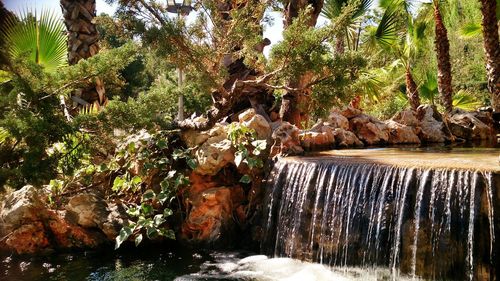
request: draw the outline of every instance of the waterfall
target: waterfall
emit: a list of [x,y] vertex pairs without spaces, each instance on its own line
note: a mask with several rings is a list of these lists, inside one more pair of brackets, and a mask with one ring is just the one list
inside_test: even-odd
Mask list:
[[372,162],[355,162],[344,159],[284,158],[276,163],[270,176],[265,200],[262,251],[269,255],[290,257],[335,266],[388,267],[395,276],[402,274],[433,279],[451,278],[456,279],[493,279],[495,267],[499,265],[500,247],[494,237],[499,235],[499,210],[500,194],[497,190],[498,182],[496,172],[461,169],[402,167]]

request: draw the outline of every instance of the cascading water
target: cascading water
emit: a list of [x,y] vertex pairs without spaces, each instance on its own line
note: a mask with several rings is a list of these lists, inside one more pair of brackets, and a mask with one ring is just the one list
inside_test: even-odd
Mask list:
[[395,276],[401,273],[432,279],[490,280],[496,278],[495,268],[499,266],[500,244],[494,239],[500,235],[499,214],[500,193],[495,185],[498,174],[493,171],[420,167],[406,167],[366,161],[351,161],[346,158],[285,158],[277,162],[270,176],[264,220],[264,238],[261,245],[263,252],[276,256],[285,256],[334,266],[389,267]]

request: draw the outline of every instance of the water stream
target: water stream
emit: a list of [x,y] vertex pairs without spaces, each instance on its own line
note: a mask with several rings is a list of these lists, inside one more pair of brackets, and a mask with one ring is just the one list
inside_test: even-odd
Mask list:
[[[262,248],[266,254],[277,257],[289,257],[339,267],[355,266],[364,268],[383,267],[388,268],[396,278],[401,273],[433,279],[449,278],[458,280],[487,279],[495,276],[494,267],[498,266],[499,246],[497,241],[499,234],[499,193],[495,186],[497,179],[496,170],[478,169],[481,164],[464,166],[469,158],[446,169],[441,164],[435,168],[430,165],[416,165],[419,159],[411,159],[413,165],[408,165],[403,152],[400,159],[392,157],[388,165],[386,156],[379,158],[368,153],[367,159],[344,157],[308,157],[283,159],[277,162],[271,174],[266,201],[264,236]],[[423,163],[426,155],[418,155]]]

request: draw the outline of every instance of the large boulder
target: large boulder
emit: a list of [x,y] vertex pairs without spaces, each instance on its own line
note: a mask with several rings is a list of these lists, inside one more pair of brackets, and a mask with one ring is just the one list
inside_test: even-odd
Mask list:
[[338,109],[334,108],[335,109],[332,109],[326,121],[326,124],[334,129],[336,128],[340,128],[346,130],[350,129],[349,128],[349,121]]
[[[46,196],[43,191],[32,186],[26,186],[9,195],[3,202],[0,208],[0,234],[3,238],[0,242],[0,249],[19,254],[30,254],[50,251],[56,248],[82,248],[93,247],[106,242],[105,236],[99,228],[109,215],[106,211],[105,202],[100,206],[101,201],[83,194],[73,197],[67,211],[57,211],[50,209],[45,200]],[[114,237],[107,237],[110,241]]]
[[389,143],[394,144],[420,144],[420,140],[416,133],[416,131],[413,127],[401,124],[396,122],[392,120],[390,120],[385,122],[385,123],[389,129]]
[[70,198],[68,204],[66,205],[67,215],[79,225],[86,228],[96,228],[101,226],[106,220],[109,213],[107,209],[107,204],[105,200],[101,197],[94,193],[87,192],[76,195]]
[[357,136],[363,142],[368,145],[373,145],[383,143],[387,143],[389,140],[389,129],[387,125],[373,117],[363,114],[358,115],[349,120],[351,129]]
[[400,112],[399,112],[390,119],[400,124],[408,126],[411,126],[415,128],[419,127],[419,123],[420,123],[416,115],[412,110],[408,109],[409,110],[404,110]]
[[336,142],[336,146],[344,148],[351,147],[361,147],[364,145],[363,144],[353,132],[341,128],[337,128],[333,131]]
[[192,243],[199,243],[209,245],[222,245],[227,242],[234,240],[237,237],[230,237],[234,234],[237,225],[232,216],[245,200],[244,190],[239,186],[229,187],[222,186],[210,188],[198,193],[193,193],[189,195],[187,201],[189,210],[186,219],[183,223],[181,230],[181,237],[186,240]]
[[42,195],[34,186],[28,185],[12,193],[5,198],[0,207],[0,235],[3,237],[20,226],[39,220],[40,216],[46,215],[47,209],[45,203],[43,202]]
[[270,125],[268,121],[261,115],[257,114],[253,108],[250,108],[239,115],[238,118],[240,123],[247,127],[255,130],[258,139],[263,139],[268,140],[271,138],[272,130]]
[[227,124],[222,124],[218,123],[211,130],[200,133],[203,134],[207,134],[208,137],[195,152],[194,155],[198,163],[195,171],[200,174],[205,175],[215,175],[224,167],[230,163],[234,163],[234,155],[235,151],[231,144],[231,141],[227,137]]
[[443,122],[443,118],[435,106],[431,105],[420,105],[417,109],[417,117],[419,121],[420,130],[419,133],[419,137],[422,142],[436,143],[440,143],[453,140],[453,138],[449,132],[447,128],[445,123]]
[[299,135],[300,131],[297,127],[285,121],[278,124],[275,124],[275,128],[272,134],[273,144],[271,148],[271,157],[279,154],[286,155],[294,155],[303,153],[304,151],[300,144],[300,139]]
[[468,112],[458,109],[454,109],[450,115],[449,122],[449,127],[453,135],[468,140],[474,139],[475,140],[485,140],[494,137],[493,128],[483,123],[480,119],[476,117],[474,112]]

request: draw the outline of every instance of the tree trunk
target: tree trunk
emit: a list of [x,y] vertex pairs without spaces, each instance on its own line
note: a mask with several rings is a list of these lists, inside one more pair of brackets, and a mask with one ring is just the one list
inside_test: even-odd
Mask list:
[[498,20],[496,16],[497,2],[496,0],[480,0],[482,15],[482,25],[486,63],[486,67],[488,78],[488,88],[491,94],[491,104],[495,112],[500,112],[500,43],[498,29]]
[[[287,121],[301,128],[304,121],[307,121],[309,113],[308,112],[308,104],[311,90],[309,89],[298,91],[289,91],[283,96],[282,103],[280,110],[280,116],[283,121]],[[304,9],[309,5],[313,8],[308,23],[309,26],[315,26],[319,15],[323,6],[323,0],[290,0],[285,2],[285,14],[284,27],[286,28],[292,24],[293,20],[298,17],[300,11]],[[306,73],[306,74],[300,76],[287,83],[290,88],[302,88],[310,82],[311,75]]]
[[406,94],[408,98],[411,108],[415,113],[417,109],[420,105],[420,99],[418,91],[418,88],[414,80],[409,67],[407,67],[406,70]]
[[[98,53],[99,49],[98,43],[99,35],[96,26],[92,21],[96,14],[96,0],[59,0],[68,34],[68,62],[72,66],[82,59],[86,59]],[[105,93],[102,81],[96,78],[96,85],[89,89],[82,89],[74,95],[81,97],[86,103],[93,104],[96,102],[102,106],[106,101]]]
[[449,42],[447,34],[447,30],[444,24],[440,10],[437,2],[434,2],[435,31],[435,46],[437,55],[438,69],[438,90],[440,95],[441,103],[444,107],[447,114],[452,111],[452,96],[453,94],[450,55],[449,48],[450,50]]
[[344,36],[342,35],[337,35],[335,49],[335,53],[339,55],[345,53],[345,43]]

